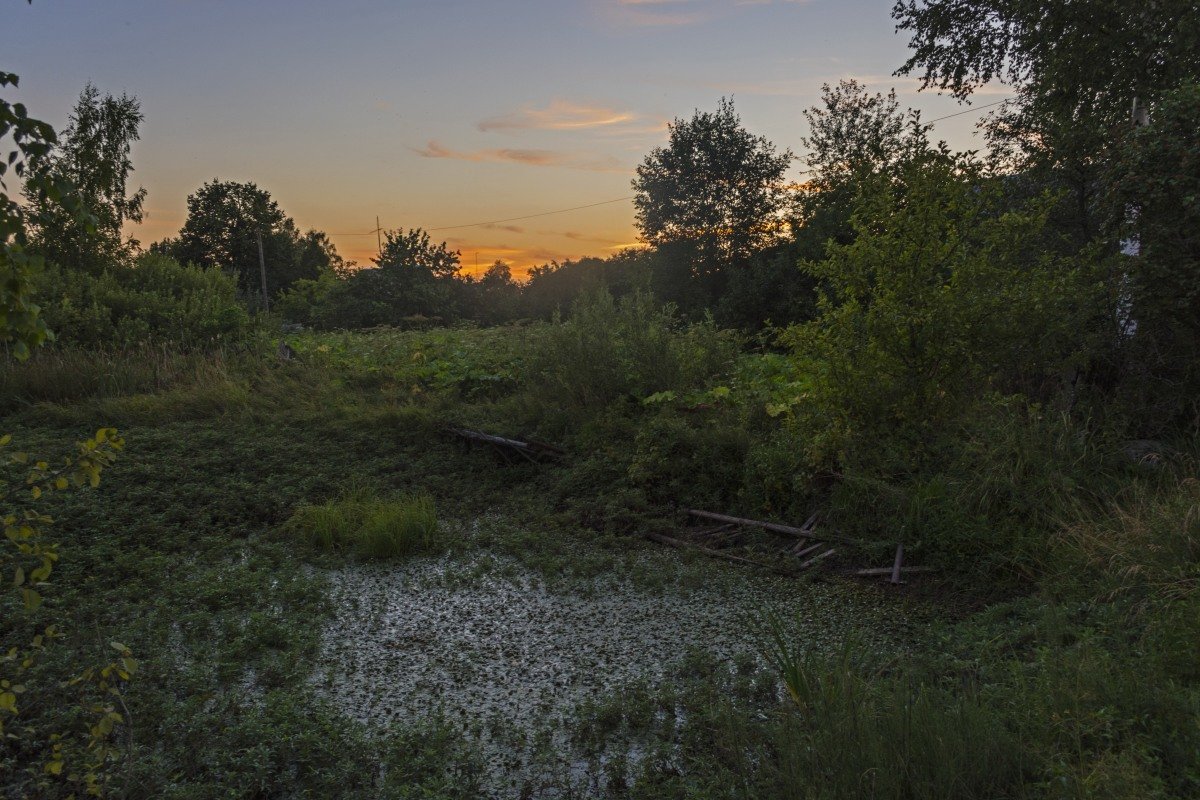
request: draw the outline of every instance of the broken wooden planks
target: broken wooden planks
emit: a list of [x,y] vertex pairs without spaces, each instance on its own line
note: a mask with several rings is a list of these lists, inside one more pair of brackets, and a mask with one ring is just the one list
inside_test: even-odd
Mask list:
[[836,548],[830,548],[800,564],[798,568],[800,570],[808,569],[820,561],[832,555],[836,552]]
[[801,528],[770,522],[736,517],[723,514],[695,509],[683,509],[686,514],[694,517],[749,527],[757,527],[775,533],[800,538],[848,543],[853,543],[849,539],[826,533],[816,534],[812,527],[815,523],[817,515],[813,513]]
[[565,452],[554,446],[539,442],[526,442],[467,429],[447,426],[445,431],[470,443],[478,443],[488,445],[510,462],[513,454],[519,455],[530,462],[535,462],[541,459],[560,457]]

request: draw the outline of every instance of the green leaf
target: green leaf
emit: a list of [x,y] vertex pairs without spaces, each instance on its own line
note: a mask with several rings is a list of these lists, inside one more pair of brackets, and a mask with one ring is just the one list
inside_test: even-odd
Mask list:
[[41,595],[35,590],[25,587],[22,591],[23,602],[27,610],[34,610],[39,607],[42,601]]

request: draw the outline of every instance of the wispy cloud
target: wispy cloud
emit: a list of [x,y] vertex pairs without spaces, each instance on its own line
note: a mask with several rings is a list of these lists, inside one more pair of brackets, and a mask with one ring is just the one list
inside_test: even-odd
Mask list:
[[639,118],[635,113],[605,107],[584,105],[557,99],[545,108],[525,107],[518,111],[480,121],[477,127],[482,131],[525,130],[577,130],[609,127],[632,122]]
[[538,235],[551,236],[558,236],[578,242],[599,244],[607,246],[618,244],[617,240],[575,231],[560,231],[545,230],[541,231],[537,231]]
[[461,160],[475,162],[507,163],[543,167],[555,167],[606,172],[628,172],[630,169],[611,156],[593,156],[574,153],[540,149],[494,148],[465,151],[450,149],[431,139],[424,148],[409,148],[423,157]]
[[678,27],[706,22],[737,8],[774,5],[806,5],[812,0],[611,0],[607,8],[611,19],[621,25],[632,27]]
[[634,27],[674,27],[690,25],[705,21],[711,18],[712,10],[707,3],[696,0],[616,0],[615,5],[609,7],[612,19],[620,25]]

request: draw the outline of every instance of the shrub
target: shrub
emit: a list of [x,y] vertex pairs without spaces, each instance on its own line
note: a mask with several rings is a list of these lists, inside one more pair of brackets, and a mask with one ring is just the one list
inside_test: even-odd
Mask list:
[[147,253],[138,257],[130,266],[114,265],[96,276],[66,267],[49,268],[39,277],[38,294],[47,321],[60,343],[95,348],[130,347],[151,344],[168,344],[186,350],[211,349],[240,342],[249,332],[250,318],[237,301],[235,279],[218,270],[186,266],[161,254]]

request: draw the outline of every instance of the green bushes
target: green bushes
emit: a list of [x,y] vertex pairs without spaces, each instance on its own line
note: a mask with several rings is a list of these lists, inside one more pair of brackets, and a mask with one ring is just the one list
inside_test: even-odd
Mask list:
[[352,551],[367,559],[383,560],[430,552],[439,546],[437,518],[433,500],[426,494],[412,494],[393,500],[376,499],[362,489],[319,505],[306,505],[299,508],[285,527],[298,535],[307,546],[322,551]]
[[97,275],[65,267],[51,267],[38,277],[38,296],[47,321],[60,343],[92,348],[125,348],[150,344],[167,345],[186,350],[205,350],[238,343],[250,332],[250,317],[238,301],[235,280],[221,271],[182,265],[169,257],[147,252],[128,265],[115,264]]
[[616,302],[606,289],[577,301],[568,320],[558,321],[544,330],[541,338],[534,343],[532,374],[547,398],[580,409],[596,410],[623,399],[639,400],[666,390],[684,391],[703,387],[704,383],[733,364],[739,343],[731,333],[718,330],[710,321],[688,325],[681,324],[671,307],[660,308],[648,294],[636,293]]

